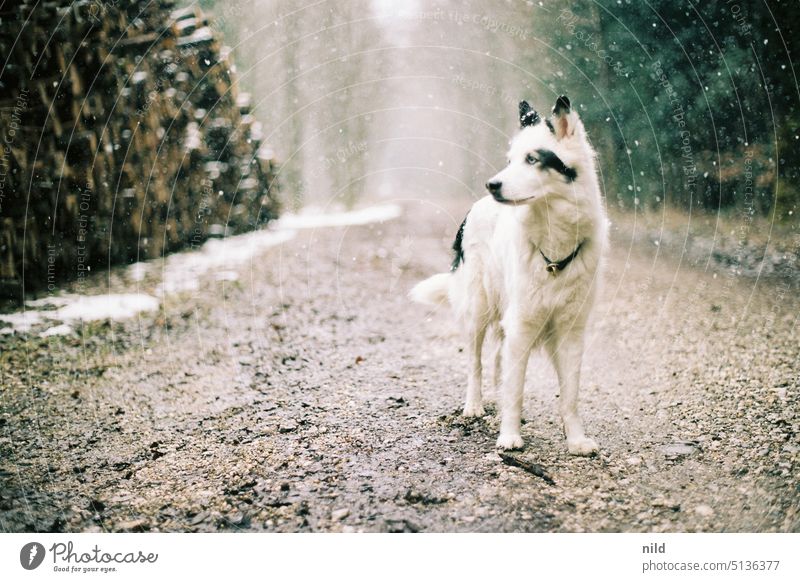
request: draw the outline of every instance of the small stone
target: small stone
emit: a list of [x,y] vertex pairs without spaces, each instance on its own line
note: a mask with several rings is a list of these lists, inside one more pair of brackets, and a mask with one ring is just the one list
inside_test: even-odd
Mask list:
[[629,457],[626,461],[628,465],[635,466],[641,464],[642,460],[640,457],[634,457],[636,456],[632,457]]
[[149,529],[149,525],[146,519],[138,519],[130,520],[119,523],[115,529],[118,531],[131,532],[144,532]]
[[660,447],[661,452],[663,453],[668,460],[676,460],[683,457],[689,456],[697,452],[699,449],[698,443],[690,441],[677,441]]
[[341,508],[333,511],[330,518],[334,521],[340,521],[344,519],[349,515],[350,511],[348,508]]
[[714,514],[714,510],[710,506],[702,504],[694,508],[695,513],[702,517],[710,517]]
[[245,514],[241,512],[235,512],[226,519],[231,524],[237,527],[249,527],[249,517]]
[[279,433],[288,433],[296,431],[298,427],[297,423],[291,420],[282,423],[279,427]]
[[202,511],[197,514],[189,521],[189,525],[195,526],[200,524],[207,520],[209,516],[208,512]]
[[679,511],[681,507],[680,503],[668,498],[658,498],[653,500],[651,504],[653,507],[669,509],[673,511]]

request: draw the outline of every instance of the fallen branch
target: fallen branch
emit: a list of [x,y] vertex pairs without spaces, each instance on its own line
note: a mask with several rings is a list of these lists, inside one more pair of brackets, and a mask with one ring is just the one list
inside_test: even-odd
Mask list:
[[519,468],[540,478],[551,485],[555,485],[553,479],[549,476],[541,465],[523,460],[513,455],[502,452],[498,453],[504,463],[510,466]]

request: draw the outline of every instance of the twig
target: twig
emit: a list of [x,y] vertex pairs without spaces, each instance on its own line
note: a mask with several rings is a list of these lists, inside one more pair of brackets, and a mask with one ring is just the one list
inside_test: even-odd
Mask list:
[[541,465],[523,460],[515,456],[502,452],[498,453],[504,463],[510,466],[519,468],[536,476],[541,478],[550,485],[555,485],[553,479],[549,476]]

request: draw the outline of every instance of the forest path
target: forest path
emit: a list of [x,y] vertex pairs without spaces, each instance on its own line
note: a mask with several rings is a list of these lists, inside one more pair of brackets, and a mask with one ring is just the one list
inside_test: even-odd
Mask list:
[[[581,405],[588,432],[603,448],[596,458],[569,457],[557,418],[556,379],[550,365],[539,355],[530,360],[522,431],[527,447],[515,457],[542,466],[555,483],[503,462],[493,448],[498,424],[494,414],[472,422],[460,417],[465,381],[465,353],[448,313],[410,304],[405,294],[415,281],[447,268],[449,243],[468,205],[463,200],[443,203],[408,202],[400,219],[360,226],[305,230],[238,269],[239,281],[204,280],[198,290],[169,297],[160,311],[123,323],[85,325],[79,337],[3,338],[0,420],[0,530],[214,531],[224,529],[298,531],[794,531],[800,530],[800,408],[798,404],[798,300],[778,289],[716,276],[617,242],[613,248],[586,350]],[[133,285],[112,275],[114,289]],[[135,286],[149,293],[147,280]]]

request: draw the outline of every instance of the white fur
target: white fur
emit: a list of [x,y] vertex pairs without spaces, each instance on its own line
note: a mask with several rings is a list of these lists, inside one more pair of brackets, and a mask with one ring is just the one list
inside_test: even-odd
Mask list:
[[431,305],[437,305],[446,302],[448,298],[450,279],[450,273],[442,273],[433,276],[417,284],[411,291],[409,295],[412,300],[421,303]]
[[[502,395],[500,412],[501,420],[498,448],[511,449],[523,447],[520,429],[526,366],[532,349],[544,346],[558,374],[560,387],[560,410],[569,453],[589,456],[599,449],[595,441],[585,435],[577,404],[585,330],[598,285],[598,275],[607,239],[607,222],[601,200],[595,169],[595,156],[576,112],[551,117],[554,134],[544,122],[522,129],[512,142],[508,153],[509,165],[490,180],[502,181],[502,204],[488,195],[475,203],[468,215],[463,235],[464,262],[452,273],[438,274],[418,284],[409,294],[415,301],[436,303],[448,298],[459,320],[463,323],[468,341],[469,368],[464,416],[483,416],[481,351],[487,331],[502,345],[495,355],[495,383]],[[526,156],[539,149],[550,150],[578,174],[573,182],[557,172],[526,161]],[[556,261],[570,255],[580,242],[584,242],[577,256],[561,271],[551,276],[539,251]]]

